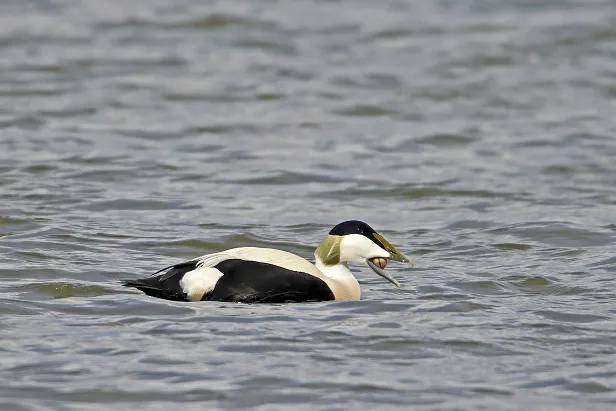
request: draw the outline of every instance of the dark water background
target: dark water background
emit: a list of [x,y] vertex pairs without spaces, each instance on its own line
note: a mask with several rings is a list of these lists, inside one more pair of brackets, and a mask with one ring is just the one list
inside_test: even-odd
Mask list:
[[[0,7],[0,410],[232,410],[616,410],[616,4],[611,1],[259,1],[138,1],[2,0]],[[400,291],[364,268],[355,268],[363,290],[363,301],[289,305],[182,304],[150,298],[118,286],[118,279],[142,276],[168,264],[230,247],[250,245],[282,248],[307,257],[332,225],[350,218],[365,220],[417,261],[413,270],[391,263],[389,268],[404,286]]]

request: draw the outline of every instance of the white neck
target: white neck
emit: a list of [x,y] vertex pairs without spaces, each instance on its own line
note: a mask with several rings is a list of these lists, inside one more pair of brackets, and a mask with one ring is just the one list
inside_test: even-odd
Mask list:
[[334,265],[325,265],[315,254],[315,265],[323,274],[328,279],[326,281],[334,293],[337,300],[359,300],[361,296],[360,286],[357,280],[349,269],[345,262]]
[[325,265],[321,260],[321,259],[315,256],[315,266],[326,276],[330,278],[338,280],[343,279],[350,277],[354,277],[352,273],[349,269],[346,263],[341,263],[334,265]]

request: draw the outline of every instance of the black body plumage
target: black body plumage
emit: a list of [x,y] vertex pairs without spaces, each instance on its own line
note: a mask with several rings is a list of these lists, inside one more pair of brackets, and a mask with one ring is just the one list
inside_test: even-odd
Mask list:
[[286,269],[272,264],[238,259],[228,259],[214,266],[224,274],[217,283],[213,291],[203,299],[214,301],[228,301],[252,303],[278,303],[334,300],[334,295],[326,283],[317,277],[306,273]]
[[[272,264],[248,260],[236,259],[227,259],[213,266],[223,274],[217,282],[213,290],[203,296],[201,300],[253,303],[278,303],[321,301],[335,300],[334,294],[326,283],[318,277],[302,272],[290,270]],[[169,267],[167,271],[160,275],[141,279],[124,281],[124,286],[137,288],[146,294],[155,297],[179,301],[188,301],[188,297],[182,288],[180,281],[186,273],[197,268],[198,261],[194,260]]]

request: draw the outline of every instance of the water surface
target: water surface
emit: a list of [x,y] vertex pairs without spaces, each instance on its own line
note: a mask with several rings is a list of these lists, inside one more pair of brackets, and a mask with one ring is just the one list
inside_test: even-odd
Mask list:
[[[96,1],[3,1],[0,8],[0,404],[2,410],[252,409],[263,410],[607,410],[616,402],[616,86],[616,9],[610,1],[506,2],[467,0],[454,2],[315,0],[290,2]],[[388,268],[404,286],[400,291],[364,267],[354,267],[364,292],[361,301],[288,305],[188,304],[154,299],[118,286],[119,279],[140,277],[184,259],[237,246],[275,246],[307,257],[333,225],[348,218],[365,220],[417,262],[411,270],[391,262]]]

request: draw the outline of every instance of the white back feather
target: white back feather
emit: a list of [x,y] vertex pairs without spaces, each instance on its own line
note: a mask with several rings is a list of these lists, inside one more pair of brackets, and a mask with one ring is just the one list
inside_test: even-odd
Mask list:
[[322,278],[323,274],[317,269],[315,265],[303,258],[292,253],[281,250],[269,248],[251,247],[242,247],[231,249],[222,252],[205,255],[195,259],[199,261],[199,267],[212,267],[223,261],[230,259],[239,259],[251,261],[256,261],[276,265],[289,270],[304,272],[317,277]]

